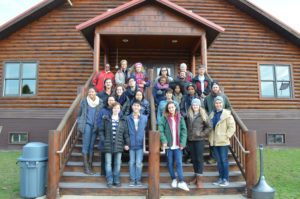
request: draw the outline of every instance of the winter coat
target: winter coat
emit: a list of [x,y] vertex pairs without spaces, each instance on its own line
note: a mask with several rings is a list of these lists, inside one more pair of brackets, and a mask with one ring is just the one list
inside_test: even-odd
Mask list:
[[[87,118],[87,114],[88,106],[87,99],[85,98],[81,100],[80,106],[77,115],[78,131],[82,133],[84,133]],[[103,107],[103,103],[101,99],[99,99],[99,104],[100,105],[96,106],[96,109],[94,123],[93,128],[93,132],[96,132],[98,127],[97,126],[97,117]]]
[[147,120],[148,120],[147,116],[141,114],[139,119],[138,126],[138,130],[136,130],[135,126],[133,113],[127,116],[126,117],[128,127],[130,144],[130,149],[134,150],[139,149],[143,149],[143,147],[145,131],[147,124]]
[[109,71],[110,72],[106,72],[104,69],[103,71],[101,71],[95,74],[94,78],[93,79],[93,84],[95,87],[98,93],[103,91],[104,89],[104,80],[107,79],[111,79],[114,83],[114,75],[113,73]]
[[165,97],[166,89],[168,88],[163,88],[159,89],[158,84],[160,83],[156,84],[155,84],[153,88],[153,93],[155,104],[159,105],[159,104],[162,100],[166,100],[166,95]]
[[135,94],[138,89],[138,87],[135,88],[135,90],[131,90],[131,89],[132,88],[128,87],[125,92],[127,97],[128,97],[131,103],[132,103],[132,102],[134,99]]
[[121,69],[117,71],[115,77],[115,82],[118,86],[118,84],[123,85],[125,84],[128,77],[128,73],[129,71],[127,68],[126,73],[126,77],[123,71],[121,70],[123,69]]
[[131,104],[129,98],[125,95],[127,94],[123,93],[124,97],[126,98],[124,102],[122,103],[121,103],[119,98],[117,97],[115,97],[116,101],[120,103],[122,107],[122,109],[121,109],[123,113],[123,115],[127,116],[128,115],[130,114],[130,106]]
[[[190,114],[188,114],[187,120],[188,138],[189,141],[198,141],[203,140],[208,136],[212,129],[212,125],[210,120],[206,114],[204,110],[203,111],[205,115],[206,116],[202,116],[200,113],[195,117],[197,118],[191,118]],[[203,117],[206,117],[206,119],[204,122]]]
[[108,98],[113,95],[113,90],[111,90],[111,94],[109,96],[106,92],[106,90],[101,91],[103,92],[97,93],[97,96],[103,101],[104,105],[107,105]]
[[189,94],[183,96],[181,100],[180,107],[180,112],[183,116],[185,118],[187,117],[189,108],[190,108],[192,99],[194,99],[196,98],[200,100],[200,98],[196,92],[194,96],[194,97],[191,99]]
[[[167,117],[163,116],[159,124],[160,139],[162,144],[167,143],[167,146],[171,148],[172,144],[173,139],[169,121]],[[184,119],[181,115],[182,114],[178,113],[178,128],[176,136],[178,140],[179,144],[178,146],[180,147],[184,147],[186,146],[187,136],[187,132],[186,125]]]
[[[210,94],[211,90],[211,81],[207,75],[204,75],[204,90],[203,94],[206,96]],[[193,84],[197,85],[196,86],[196,90],[198,95],[200,96],[202,95],[201,86],[201,81],[199,79],[199,75],[197,75],[197,76],[193,78]]]
[[[163,114],[165,106],[166,106],[168,102],[167,100],[164,100],[160,102],[157,109],[157,119],[156,117],[157,121],[157,126],[160,122],[160,120]],[[178,103],[174,100],[172,100],[175,104],[177,108],[178,113],[180,109],[180,108]]]
[[[148,78],[146,73],[138,73],[138,74],[135,72],[133,72],[130,76],[130,77],[134,77],[136,80],[137,87],[142,91],[145,92],[147,86],[148,88],[150,84],[149,78]],[[139,87],[139,83],[140,85],[142,81],[145,81],[146,83],[147,84],[143,86],[145,87]]]
[[100,136],[100,139],[102,143],[102,152],[107,153],[112,153],[123,152],[124,145],[125,146],[129,146],[129,137],[127,124],[126,119],[123,115],[119,119],[119,123],[115,139],[115,141],[113,144],[112,127],[112,121],[111,116],[107,115],[104,115],[102,119],[100,128],[99,132]]
[[[204,107],[205,109],[207,114],[209,115],[215,110],[214,99],[216,96],[213,96],[212,93],[211,94],[206,97],[205,96],[204,103]],[[221,93],[220,92],[217,96],[221,96],[223,99],[223,108],[225,109],[232,110],[230,102],[227,96]]]
[[[230,145],[230,139],[233,135],[235,133],[236,127],[235,122],[230,110],[224,109],[221,115],[220,120],[216,125],[214,131],[213,128],[209,136],[209,141],[211,146],[226,146]],[[209,117],[210,121],[214,116],[214,113],[213,111]]]

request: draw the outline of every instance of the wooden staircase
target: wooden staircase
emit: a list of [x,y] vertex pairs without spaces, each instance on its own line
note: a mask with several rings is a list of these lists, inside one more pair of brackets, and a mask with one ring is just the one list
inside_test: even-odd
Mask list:
[[[59,190],[61,195],[86,195],[109,196],[115,195],[116,196],[146,196],[148,189],[148,154],[144,154],[144,162],[142,180],[143,186],[139,187],[129,187],[129,167],[127,158],[123,158],[121,169],[120,180],[123,185],[119,188],[107,188],[105,177],[100,176],[100,151],[95,147],[95,154],[93,168],[96,173],[95,175],[87,175],[83,173],[83,161],[81,153],[82,144],[82,140],[80,137],[77,141],[75,146],[72,151],[70,158],[65,167],[59,183]],[[179,189],[171,188],[171,181],[166,162],[165,155],[161,153],[160,160],[160,192],[161,196],[166,196],[179,195],[184,196],[229,194],[241,194],[245,193],[246,184],[245,180],[240,171],[240,170],[231,154],[229,154],[230,174],[230,186],[223,188],[211,184],[218,179],[218,171],[216,163],[211,165],[205,163],[203,177],[203,188],[199,189],[194,185],[189,185],[190,192],[186,192]],[[183,162],[184,180],[188,182],[190,181],[194,174],[192,164]],[[208,149],[208,145],[205,146],[205,161],[209,154]]]
[[[194,185],[189,185],[190,191],[186,192],[177,188],[171,188],[171,180],[167,168],[165,155],[161,153],[160,148],[159,132],[156,129],[156,124],[154,100],[151,94],[152,88],[147,89],[147,98],[151,105],[151,114],[147,131],[146,149],[150,153],[145,153],[143,163],[144,163],[142,179],[143,186],[139,187],[129,187],[129,171],[128,158],[122,158],[122,162],[120,178],[122,186],[120,187],[107,188],[105,177],[100,177],[100,152],[96,147],[93,168],[97,173],[91,176],[83,173],[83,159],[81,154],[82,142],[79,132],[77,132],[77,111],[79,107],[81,99],[86,96],[88,87],[94,75],[94,72],[83,87],[79,89],[79,93],[73,103],[56,130],[49,130],[48,179],[47,198],[51,199],[55,199],[57,194],[66,195],[83,195],[106,196],[145,196],[151,199],[157,199],[161,196],[186,196],[209,195],[219,195],[246,194],[251,197],[251,186],[256,183],[256,132],[248,130],[236,113],[232,110],[232,114],[236,122],[236,132],[231,140],[231,146],[229,152],[229,158],[230,170],[229,177],[230,185],[227,187],[221,187],[211,184],[218,179],[218,170],[216,164],[210,165],[205,164],[203,176],[203,188],[199,189]],[[187,183],[191,180],[194,174],[192,164],[186,163],[183,159],[183,169],[184,179]],[[208,156],[208,143],[206,143],[204,155],[205,163]],[[153,80],[153,69],[149,69],[149,78]]]

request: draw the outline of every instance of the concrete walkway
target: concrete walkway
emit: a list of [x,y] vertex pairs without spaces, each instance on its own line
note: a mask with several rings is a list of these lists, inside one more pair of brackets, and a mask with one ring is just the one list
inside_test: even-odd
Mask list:
[[[240,195],[210,195],[208,196],[164,196],[160,198],[162,199],[246,199],[244,196]],[[146,197],[144,196],[104,196],[81,196],[69,195],[65,195],[59,198],[62,199],[129,199],[127,198],[134,199],[146,199]]]

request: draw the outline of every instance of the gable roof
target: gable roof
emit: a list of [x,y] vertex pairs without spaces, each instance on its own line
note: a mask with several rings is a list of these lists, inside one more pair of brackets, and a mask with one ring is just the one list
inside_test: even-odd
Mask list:
[[206,30],[207,34],[206,33],[208,47],[216,39],[219,34],[225,31],[225,29],[218,25],[208,20],[173,3],[168,0],[133,0],[120,6],[110,11],[106,12],[87,21],[75,27],[77,28],[86,39],[92,47],[94,43],[94,31],[97,26],[106,22],[116,17],[126,14],[130,11],[139,7],[143,6],[147,4],[155,4],[165,9],[169,10],[173,12],[177,15],[188,19],[193,22],[197,24]]
[[[276,32],[280,35],[287,39],[299,47],[300,47],[300,34],[277,19],[273,17],[265,11],[259,8],[252,3],[247,0],[225,0],[227,1],[248,14],[253,17],[260,22]],[[45,0],[40,3],[4,24],[0,26],[0,40],[2,40],[23,27],[46,14],[66,2],[68,0]]]

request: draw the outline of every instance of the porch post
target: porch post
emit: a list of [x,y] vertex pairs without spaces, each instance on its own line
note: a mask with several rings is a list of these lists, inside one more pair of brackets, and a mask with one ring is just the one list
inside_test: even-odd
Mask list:
[[205,33],[201,35],[201,51],[202,65],[206,65],[205,66],[208,71],[207,64],[207,46],[206,33]]
[[191,59],[191,64],[193,76],[197,75],[196,74],[196,70],[195,67],[196,61],[195,54],[193,51]]
[[100,33],[95,32],[94,41],[94,64],[93,69],[96,73],[97,72],[99,71],[100,61]]

